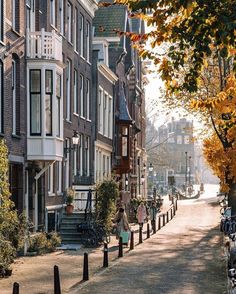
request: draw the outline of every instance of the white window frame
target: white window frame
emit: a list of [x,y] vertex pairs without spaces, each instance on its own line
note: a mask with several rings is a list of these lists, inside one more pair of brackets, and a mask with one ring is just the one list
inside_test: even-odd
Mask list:
[[90,34],[91,34],[90,32],[91,28],[90,30],[91,26],[90,24],[87,20],[86,27],[86,58],[89,63],[90,61]]
[[83,143],[84,145],[83,138],[84,137],[81,133],[80,138],[79,152],[80,160],[80,174],[82,177],[83,173]]
[[56,25],[56,13],[55,0],[50,0],[50,23],[54,28]]
[[177,144],[182,144],[182,135],[177,135]]
[[109,102],[108,109],[108,120],[109,118],[108,127],[108,136],[111,140],[113,136],[113,97],[111,96],[109,96],[109,100],[108,104]]
[[[58,114],[56,125],[56,136],[59,137],[61,136],[61,111],[62,111],[61,107],[62,89],[62,76],[61,74],[57,72],[56,75],[56,110],[57,116]],[[58,87],[58,83],[60,83],[59,86],[59,88]],[[59,90],[59,93],[58,91]]]
[[108,125],[107,127],[108,121],[108,104],[107,106],[108,102],[108,93],[104,91],[103,98],[103,131],[102,131],[104,136],[109,136],[107,135]]
[[81,13],[80,15],[80,54],[83,58],[84,56],[84,17]]
[[71,60],[67,59],[67,63],[66,76],[66,120],[70,121],[71,117]]
[[73,154],[73,175],[76,176],[77,174],[77,150],[75,147]]
[[79,102],[78,99],[78,73],[76,69],[74,69],[74,113],[77,114],[78,114],[79,110],[78,103]]
[[[69,167],[70,157],[70,153],[68,152],[66,152],[65,157],[65,188],[66,190],[69,186]],[[68,149],[70,145],[70,140],[71,139],[67,138],[65,140],[65,147],[67,151],[67,147]]]
[[59,0],[59,11],[60,27],[60,32],[63,36],[64,34],[64,2],[63,0]]
[[62,161],[57,161],[57,193],[61,193],[62,191]]
[[84,77],[81,73],[80,76],[80,116],[83,118],[85,118],[84,107]]
[[87,79],[87,83],[86,94],[86,111],[87,115],[86,116],[87,120],[91,121],[90,120],[90,81],[91,80]]
[[16,135],[16,60],[13,59],[12,62],[12,134],[15,135]]
[[53,172],[54,164],[51,164],[48,169],[48,195],[51,196],[54,194],[53,191],[54,177]]
[[71,44],[72,42],[72,5],[68,0],[67,2],[67,39]]
[[103,93],[104,95],[103,90],[103,88],[99,87],[98,102],[98,110],[99,114],[98,121],[99,119],[98,124],[98,131],[101,135],[103,132]]
[[76,7],[75,6],[74,17],[74,50],[78,53],[79,48],[78,47],[78,16],[79,16],[78,12],[78,8]]

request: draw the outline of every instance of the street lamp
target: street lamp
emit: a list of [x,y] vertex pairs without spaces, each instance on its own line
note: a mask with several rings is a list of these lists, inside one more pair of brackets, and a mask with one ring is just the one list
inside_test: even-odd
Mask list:
[[128,184],[128,177],[126,177],[125,180],[125,185],[127,188]]
[[188,165],[188,157],[187,156],[188,152],[186,150],[185,154],[186,158],[186,165],[185,178],[185,192],[187,188],[187,179]]
[[152,172],[153,170],[153,164],[151,162],[149,166],[149,171]]
[[74,132],[72,138],[72,143],[73,147],[65,147],[64,150],[65,153],[69,153],[70,151],[75,149],[76,147],[77,145],[78,147],[80,137],[79,136],[78,132],[74,130]]
[[190,165],[191,161],[190,163],[191,159],[191,156],[189,156],[189,186],[191,183],[191,163]]

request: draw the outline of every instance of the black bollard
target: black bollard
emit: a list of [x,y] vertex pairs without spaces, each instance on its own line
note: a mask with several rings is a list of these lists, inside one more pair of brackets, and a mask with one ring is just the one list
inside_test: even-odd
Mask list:
[[153,220],[153,234],[157,233],[156,232],[156,220]]
[[135,232],[131,231],[131,235],[130,244],[130,250],[133,250],[134,248],[134,233]]
[[161,219],[159,215],[158,220],[158,230],[162,229],[161,228]]
[[103,267],[108,267],[108,244],[106,243],[104,243],[104,254],[103,263]]
[[176,208],[175,208],[177,212],[178,207],[177,206],[177,199],[176,201]]
[[169,221],[169,209],[166,214],[167,216],[167,224]]
[[143,243],[142,238],[142,226],[139,226],[139,243]]
[[147,239],[150,238],[150,227],[148,222],[147,225]]
[[19,283],[15,282],[14,281],[13,288],[13,294],[19,294]]
[[61,294],[60,280],[59,269],[59,268],[56,264],[54,267],[54,294]]
[[163,214],[163,226],[165,226],[165,214]]
[[172,208],[173,208],[172,206],[170,212],[171,210],[171,220],[173,217],[173,213]]
[[119,245],[118,258],[119,258],[123,257],[123,241],[121,236],[119,239]]
[[84,257],[83,270],[83,281],[85,281],[89,280],[89,276],[88,261],[88,253],[84,253]]

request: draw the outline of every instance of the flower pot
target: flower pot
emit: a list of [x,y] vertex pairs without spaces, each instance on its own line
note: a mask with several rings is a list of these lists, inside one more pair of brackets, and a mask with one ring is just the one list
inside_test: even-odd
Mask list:
[[66,208],[66,213],[68,214],[72,214],[73,212],[74,206],[72,205],[67,205]]

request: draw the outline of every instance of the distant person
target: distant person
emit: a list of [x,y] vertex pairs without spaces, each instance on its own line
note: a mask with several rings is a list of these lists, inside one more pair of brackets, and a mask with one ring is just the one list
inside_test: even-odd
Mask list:
[[155,230],[156,216],[158,211],[156,205],[154,201],[151,203],[151,206],[149,210],[150,212],[150,217],[152,229],[154,232]]
[[126,214],[124,208],[120,207],[114,218],[114,221],[116,225],[116,237],[118,240],[123,233],[123,232],[127,232],[128,233],[130,228],[129,227],[128,219]]
[[139,224],[143,229],[143,224],[147,217],[146,206],[145,207],[144,202],[141,202],[139,206],[138,205],[137,214],[137,219]]

